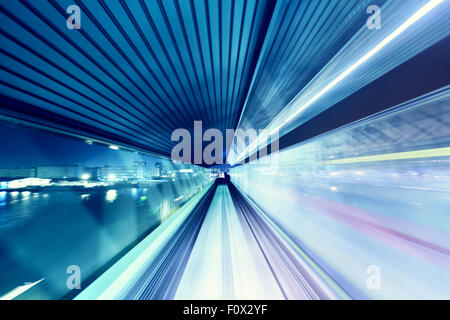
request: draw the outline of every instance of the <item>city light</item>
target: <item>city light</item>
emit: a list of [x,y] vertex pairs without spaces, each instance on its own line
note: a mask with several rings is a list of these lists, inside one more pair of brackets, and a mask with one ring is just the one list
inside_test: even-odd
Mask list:
[[117,197],[117,191],[115,190],[108,190],[106,194],[105,198],[108,203],[111,203],[115,201]]
[[109,148],[113,150],[119,150],[119,147],[115,145],[110,145]]
[[185,197],[183,196],[181,196],[173,200],[176,202],[182,199],[183,198]]
[[31,192],[27,191],[23,191],[22,194],[22,199],[24,200],[28,200],[30,198]]
[[82,180],[89,180],[91,177],[91,175],[87,173],[86,173],[81,176]]

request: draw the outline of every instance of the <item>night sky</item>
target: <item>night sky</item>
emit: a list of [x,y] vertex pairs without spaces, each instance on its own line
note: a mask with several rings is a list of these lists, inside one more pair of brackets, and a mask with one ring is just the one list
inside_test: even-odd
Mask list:
[[114,150],[102,145],[88,144],[83,140],[54,134],[23,126],[0,122],[0,168],[31,167],[42,165],[70,165],[77,164],[94,167],[108,165],[131,165],[133,161],[146,161],[148,166],[153,166],[155,162],[159,160],[129,151],[121,150]]

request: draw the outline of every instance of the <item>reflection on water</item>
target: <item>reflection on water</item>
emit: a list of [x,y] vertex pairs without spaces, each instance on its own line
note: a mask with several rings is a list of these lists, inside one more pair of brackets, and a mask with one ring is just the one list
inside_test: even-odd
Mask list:
[[31,193],[32,192],[27,191],[23,191],[22,194],[22,200],[27,201],[25,200],[29,200]]
[[7,192],[3,191],[1,192],[0,193],[0,207],[5,206],[6,204]]
[[34,282],[45,277],[42,282],[27,291],[22,298],[60,298],[69,293],[66,284],[67,275],[66,270],[69,265],[78,265],[81,269],[83,280],[87,280],[92,275],[97,274],[100,268],[121,256],[130,246],[153,230],[177,208],[186,202],[198,184],[203,185],[209,181],[201,178],[195,179],[177,180],[177,184],[170,182],[162,182],[141,188],[123,186],[95,188],[57,190],[9,192],[5,191],[0,192],[0,297],[11,290],[20,286],[25,282]]
[[117,196],[117,191],[115,190],[108,190],[106,194],[106,198],[105,196],[107,202],[110,203],[114,202],[116,200]]
[[90,195],[91,194],[81,194],[80,198],[83,200],[88,199],[89,199]]
[[[16,191],[11,192],[3,191],[0,192],[0,209],[0,230],[8,229],[19,223],[24,223],[42,210],[46,208],[59,205],[63,205],[65,209],[69,209],[73,206],[81,204],[88,209],[100,209],[106,204],[112,204],[117,201],[127,202],[128,205],[133,204],[137,206],[148,199],[147,194],[149,192],[148,188],[121,188],[123,189],[94,190],[89,192],[84,191],[60,191],[47,193],[24,191],[20,192]],[[109,210],[114,210],[114,207],[108,207]],[[100,211],[96,215],[101,216]],[[159,202],[154,205],[159,206]]]
[[132,196],[136,199],[137,194],[138,192],[137,193],[138,189],[136,188],[132,188],[131,191]]

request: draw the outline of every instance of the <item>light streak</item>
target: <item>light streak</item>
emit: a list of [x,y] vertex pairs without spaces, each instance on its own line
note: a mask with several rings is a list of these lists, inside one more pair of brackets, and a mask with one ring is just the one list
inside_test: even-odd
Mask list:
[[[279,125],[273,129],[270,130],[271,134],[278,133],[282,128],[315,102],[331,89],[347,77],[354,71],[399,36],[411,26],[423,17],[439,4],[443,2],[443,0],[431,0],[422,7],[395,30],[348,68],[333,80],[310,99],[306,102],[287,118]],[[254,153],[256,146],[250,148],[249,145],[241,154],[237,161],[232,161],[232,165],[233,165],[244,159],[241,158],[247,154],[247,150],[251,150],[250,153]],[[297,97],[286,106],[287,108]]]
[[413,159],[424,158],[443,157],[450,156],[450,147],[440,148],[428,149],[412,151],[393,153],[357,157],[340,159],[331,160],[320,162],[319,165],[331,165],[344,164],[355,163],[368,162],[381,161],[400,160]]
[[44,278],[32,283],[27,283],[12,290],[6,294],[0,297],[0,300],[12,300],[20,295],[33,287],[44,280],[46,278]]
[[179,197],[173,200],[176,202],[184,198],[184,196],[183,195]]

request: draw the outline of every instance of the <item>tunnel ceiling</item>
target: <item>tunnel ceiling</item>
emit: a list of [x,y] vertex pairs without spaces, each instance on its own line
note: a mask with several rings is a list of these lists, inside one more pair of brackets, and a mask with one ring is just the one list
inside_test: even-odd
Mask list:
[[[356,13],[365,11],[369,4],[383,5],[385,1],[360,0],[348,1],[333,0],[327,1],[219,1],[183,0],[95,1],[63,0],[31,1],[20,0],[0,2],[0,114],[91,138],[169,156],[174,143],[170,141],[171,132],[178,128],[192,129],[194,120],[203,120],[203,128],[233,129],[239,126],[264,128],[315,76],[333,57],[365,24],[366,15]],[[67,6],[77,4],[81,10],[81,29],[69,30],[66,25]]]
[[[275,3],[269,1],[8,1],[0,3],[1,35],[1,113],[56,127],[89,137],[94,137],[170,156],[172,145],[170,139],[172,131],[178,128],[192,128],[194,120],[203,120],[203,128],[217,128],[221,130],[235,127],[250,83]],[[69,30],[66,25],[67,7],[75,2],[81,9],[81,30]]]

